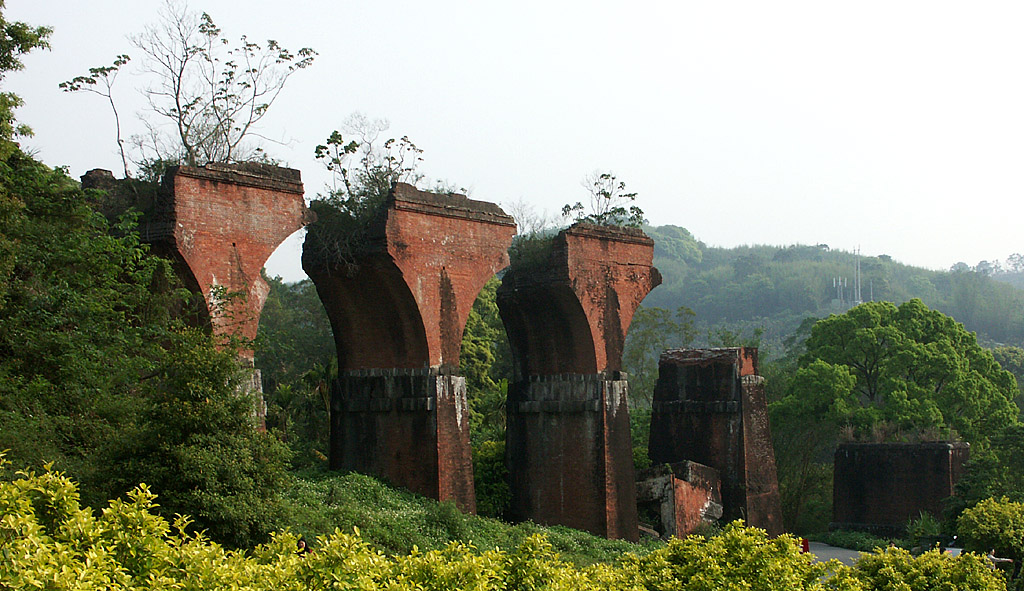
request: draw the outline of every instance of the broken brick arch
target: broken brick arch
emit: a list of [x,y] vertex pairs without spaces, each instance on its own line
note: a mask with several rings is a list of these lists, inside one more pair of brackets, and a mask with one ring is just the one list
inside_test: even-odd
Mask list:
[[356,268],[345,271],[340,276],[319,274],[314,282],[322,301],[332,303],[327,309],[334,336],[340,370],[350,370],[381,368],[397,368],[416,369],[430,366],[425,326],[414,295],[403,279],[401,269],[385,256],[373,256],[362,260]]
[[[155,252],[170,259],[186,288],[202,297],[203,304],[195,312],[195,322],[210,326],[214,334],[238,336],[250,341],[256,337],[260,315],[270,288],[260,274],[265,262],[282,241],[311,221],[312,217],[304,202],[301,175],[298,170],[256,163],[229,164],[211,163],[201,167],[181,166],[169,168],[140,228],[140,238],[151,245]],[[130,192],[129,187],[116,180],[109,171],[93,170],[82,177],[83,187],[107,190],[116,200],[123,200]],[[243,349],[242,354],[250,363],[254,352]],[[141,204],[125,202],[125,206]]]
[[555,235],[547,261],[507,271],[497,292],[497,302],[512,350],[514,374],[507,402],[506,458],[512,496],[510,513],[513,519],[565,525],[612,538],[638,539],[638,521],[628,406],[628,383],[621,371],[623,343],[634,312],[646,295],[662,281],[653,264],[653,241],[640,230],[577,224]]
[[332,386],[329,467],[369,473],[433,498],[453,501],[463,511],[475,512],[465,379],[457,374],[463,331],[473,304],[485,283],[509,262],[507,250],[515,231],[515,222],[496,205],[456,195],[434,194],[397,182],[352,261],[342,261],[323,255],[308,235],[303,251],[303,268],[314,283],[329,317],[338,352],[339,376]]
[[[569,284],[555,284],[546,289],[523,290],[518,296],[515,305],[506,305],[502,310],[502,318],[513,354],[514,379],[518,380],[525,376],[576,373],[594,374],[598,372],[594,343],[583,307]],[[502,294],[508,293],[503,282]]]
[[[397,183],[353,261],[330,260],[307,234],[302,266],[315,284],[332,325],[338,351],[339,377],[332,386],[330,467],[370,473],[435,499],[454,501],[462,510],[475,511],[465,379],[457,374],[463,331],[473,304],[485,283],[509,262],[507,251],[515,231],[514,221],[495,205],[457,195],[437,195]],[[637,538],[637,521],[626,381],[620,373],[623,341],[635,308],[661,278],[652,265],[653,242],[640,231],[578,224],[554,236],[549,257],[528,268],[507,268],[497,292],[497,303],[513,352],[514,376],[509,389],[507,451],[515,518],[576,527],[611,537]]]

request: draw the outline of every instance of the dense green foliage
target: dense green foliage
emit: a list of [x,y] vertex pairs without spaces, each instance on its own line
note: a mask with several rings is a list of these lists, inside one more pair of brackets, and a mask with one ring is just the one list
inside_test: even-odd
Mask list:
[[892,550],[865,556],[852,569],[835,562],[815,563],[810,555],[800,554],[797,540],[785,535],[771,540],[763,531],[732,523],[716,536],[675,540],[642,556],[626,553],[616,562],[579,567],[563,560],[544,536],[529,535],[511,549],[456,542],[439,549],[412,548],[407,554],[389,556],[371,546],[360,534],[335,533],[318,539],[314,553],[297,554],[295,534],[282,533],[250,552],[228,551],[201,535],[186,534],[188,519],[180,516],[172,524],[153,513],[155,497],[142,485],[122,501],[114,501],[98,515],[79,505],[76,483],[57,473],[19,473],[14,479],[0,481],[0,509],[3,513],[0,582],[4,588],[89,589],[152,589],[157,588],[220,589],[394,589],[561,590],[616,589],[640,591],[734,589],[757,590],[791,589],[860,591],[896,589],[918,591],[937,589],[1004,590],[1003,580],[976,555],[967,554],[954,558],[931,552],[916,559],[904,551]]
[[1010,579],[1009,588],[1017,590],[1024,589],[1024,571],[1021,566],[1024,561],[1024,503],[1011,501],[1004,497],[1000,499],[991,498],[984,500],[963,512],[957,521],[957,530],[966,550],[984,553],[993,552],[1000,560],[993,563]]
[[[20,58],[35,49],[42,48],[49,48],[49,39],[52,29],[48,27],[33,26],[19,21],[9,21],[0,13],[0,83],[8,72],[22,70],[24,66]],[[24,103],[14,92],[5,91],[0,93],[0,160],[6,160],[18,147],[14,140],[19,136],[29,136],[33,133],[28,126],[17,121],[13,111]],[[4,8],[4,2],[0,0],[0,9]],[[0,212],[0,222],[4,219]]]
[[275,277],[268,281],[270,290],[261,315],[255,353],[255,364],[261,371],[263,389],[267,407],[267,427],[291,448],[293,466],[303,468],[322,465],[327,456],[329,433],[329,401],[330,381],[338,374],[334,339],[326,313],[312,282],[308,280],[287,284]]
[[[1019,411],[1013,403],[1018,391],[1013,376],[999,367],[991,353],[978,345],[975,336],[948,316],[928,308],[919,300],[912,300],[897,307],[889,302],[871,302],[860,305],[841,315],[833,315],[814,324],[801,364],[805,368],[822,361],[830,367],[843,366],[857,380],[850,391],[834,391],[833,403],[838,423],[851,425],[860,436],[885,423],[895,429],[939,432],[953,428],[972,443],[986,445],[989,438],[1015,422]],[[798,376],[792,388],[808,388]],[[822,384],[812,383],[810,389],[820,388]]]
[[[710,327],[726,324],[735,328],[763,327],[770,355],[780,354],[784,337],[793,332],[806,316],[821,318],[852,307],[857,254],[831,249],[826,245],[711,247],[697,240],[685,229],[675,226],[644,227],[655,242],[655,263],[666,280],[645,300],[645,304],[670,309],[687,306],[693,309],[700,324]],[[915,298],[963,323],[968,330],[976,331],[982,341],[1024,345],[1024,318],[1018,312],[1024,304],[1024,292],[999,279],[1013,275],[992,273],[984,264],[973,268],[963,265],[950,272],[926,270],[901,264],[884,255],[860,257],[863,300],[902,302]],[[837,278],[845,278],[846,289],[837,290],[833,282]]]
[[421,550],[441,550],[452,542],[463,542],[481,548],[497,548],[512,551],[532,535],[543,534],[563,558],[579,565],[614,561],[625,552],[642,552],[660,543],[641,546],[618,540],[609,540],[581,531],[559,526],[545,527],[529,522],[512,525],[494,519],[463,514],[451,502],[439,503],[404,490],[391,488],[371,477],[355,473],[341,474],[312,472],[300,474],[283,493],[290,518],[290,528],[310,539],[329,534],[340,528],[343,532],[358,529],[361,538],[379,551],[393,555],[409,554],[415,547]]
[[134,217],[128,216],[115,228],[87,205],[87,195],[60,170],[52,170],[15,150],[0,166],[0,183],[5,201],[13,206],[4,226],[10,263],[0,279],[0,449],[9,449],[11,459],[28,466],[51,462],[85,482],[85,500],[94,505],[126,492],[144,479],[163,496],[165,514],[188,513],[220,541],[245,547],[262,540],[279,525],[273,497],[283,478],[287,452],[273,437],[255,432],[253,398],[245,393],[237,352],[178,320],[188,297],[177,285],[169,262],[150,255],[135,231]]
[[994,549],[997,556],[1012,558],[1019,565],[1024,559],[1024,503],[1011,501],[1004,497],[1000,499],[991,498],[981,501],[975,506],[964,511],[958,519],[958,533],[963,538],[965,549],[983,553]]
[[160,495],[163,515],[188,514],[195,517],[195,524],[214,539],[234,547],[249,547],[266,540],[270,532],[285,526],[278,491],[287,482],[288,449],[275,436],[257,430],[254,413],[256,399],[246,388],[235,350],[217,348],[211,338],[191,328],[172,335],[175,344],[161,359],[148,383],[139,417],[124,424],[114,440],[104,473],[113,493],[128,491],[144,480]]
[[914,558],[909,551],[898,548],[890,548],[862,556],[854,567],[852,575],[856,580],[855,589],[902,590],[914,591],[919,590],[980,590],[993,591],[1006,589],[1006,583],[1002,576],[992,569],[983,556],[967,553],[953,559],[935,549]]
[[0,198],[8,207],[4,227],[8,265],[0,277],[0,412],[0,448],[12,449],[12,458],[22,462],[54,461],[84,478],[89,469],[85,455],[116,432],[116,426],[135,412],[134,391],[140,377],[149,373],[162,350],[160,343],[166,330],[169,306],[178,299],[169,287],[171,274],[168,263],[150,257],[131,230],[131,219],[113,233],[102,216],[89,208],[84,194],[61,170],[52,170],[16,151],[0,164]]
[[985,499],[1005,497],[1017,502],[1024,502],[1024,425],[1018,424],[1007,427],[1004,431],[992,438],[989,448],[973,455],[968,464],[967,471],[957,484],[957,494],[951,507],[954,514]]
[[490,441],[504,442],[505,428],[505,402],[508,384],[511,374],[511,350],[500,318],[496,301],[496,291],[501,282],[493,277],[481,290],[469,314],[463,336],[460,354],[460,372],[467,380],[467,395],[470,411],[472,437],[474,444]]
[[[800,532],[821,529],[829,517],[832,453],[841,436],[871,441],[933,440],[961,435],[971,443],[978,463],[992,457],[995,440],[1001,450],[1008,442],[1002,434],[1016,423],[1019,411],[1013,400],[1020,394],[1012,374],[1001,369],[990,352],[979,346],[974,335],[948,316],[928,308],[918,299],[897,306],[886,302],[868,302],[814,323],[807,340],[795,350],[803,352],[791,373],[779,379],[786,385],[769,406],[785,521]],[[997,474],[1012,480],[1012,460],[1007,456],[1007,463],[989,461],[991,475],[983,480],[991,483]],[[984,486],[975,495],[983,498],[992,492]]]

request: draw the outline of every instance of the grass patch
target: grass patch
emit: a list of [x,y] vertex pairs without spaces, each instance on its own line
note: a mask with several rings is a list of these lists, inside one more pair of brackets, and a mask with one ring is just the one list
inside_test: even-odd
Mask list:
[[530,522],[511,525],[496,519],[462,514],[452,502],[440,503],[404,490],[394,489],[369,476],[355,473],[344,474],[315,472],[307,472],[297,476],[291,486],[283,495],[293,531],[312,541],[316,536],[328,535],[338,529],[348,534],[358,527],[361,538],[387,554],[406,555],[415,547],[422,551],[443,549],[449,542],[460,541],[482,550],[495,549],[513,551],[530,535],[543,532],[563,560],[582,566],[598,563],[613,563],[626,552],[644,554],[664,544],[656,541],[639,544],[618,540],[608,540],[582,531],[560,526],[546,527]]
[[891,542],[898,546],[903,546],[903,540],[892,540],[875,536],[865,532],[839,530],[811,536],[814,541],[821,542],[835,547],[842,548],[864,552],[871,552],[878,548],[886,548]]

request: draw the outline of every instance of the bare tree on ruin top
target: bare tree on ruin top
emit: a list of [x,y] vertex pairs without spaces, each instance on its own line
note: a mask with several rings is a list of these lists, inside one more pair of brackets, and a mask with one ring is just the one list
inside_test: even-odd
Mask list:
[[[132,136],[133,160],[145,174],[169,164],[199,166],[213,162],[270,161],[260,144],[268,139],[259,133],[258,125],[294,73],[311,65],[317,53],[309,47],[293,53],[272,39],[260,45],[243,34],[236,43],[224,36],[209,14],[191,11],[186,3],[168,0],[160,12],[158,22],[146,27],[142,33],[129,37],[131,44],[142,53],[141,71],[151,82],[141,90],[149,106],[138,115],[145,127],[145,133]],[[128,63],[128,55],[121,55],[112,67],[90,69],[90,76],[81,76],[60,86],[67,91],[91,90],[111,100],[111,86],[116,68]],[[118,144],[123,144],[119,131]]]
[[574,218],[576,222],[581,222],[607,226],[640,227],[645,221],[643,211],[634,204],[638,193],[627,191],[625,183],[621,181],[611,172],[596,171],[583,179],[582,184],[590,195],[590,205],[589,214],[581,201],[573,205],[567,204],[561,209],[564,217]]

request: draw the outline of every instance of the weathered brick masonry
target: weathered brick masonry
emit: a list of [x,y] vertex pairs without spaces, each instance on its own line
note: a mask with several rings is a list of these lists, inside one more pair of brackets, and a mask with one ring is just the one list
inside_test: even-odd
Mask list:
[[513,354],[514,374],[507,405],[507,457],[512,489],[512,517],[547,524],[561,524],[613,538],[638,539],[636,497],[628,412],[628,383],[620,373],[623,343],[633,314],[642,300],[662,279],[652,264],[653,242],[639,230],[576,225],[555,236],[550,256],[536,265],[511,269],[504,277],[496,298]]
[[901,535],[908,520],[919,516],[921,510],[938,517],[942,514],[944,500],[953,495],[955,485],[964,472],[964,466],[969,458],[969,445],[965,443],[934,442],[930,443],[846,443],[839,445],[834,457],[833,526],[838,528],[869,531],[885,535]]
[[309,238],[304,246],[303,267],[313,281],[330,318],[342,374],[332,387],[331,468],[363,470],[435,499],[452,500],[464,511],[475,511],[465,380],[457,376],[462,336],[472,305],[486,281],[508,264],[507,248],[515,231],[515,222],[494,204],[467,199],[460,195],[442,195],[420,191],[409,185],[397,183],[363,245],[353,253],[355,261],[332,260],[311,248]]
[[671,464],[660,464],[642,471],[637,476],[637,486],[638,504],[656,512],[659,522],[658,532],[666,539],[673,536],[682,538],[694,533],[703,525],[713,523],[723,515],[720,478],[718,470],[690,461]]
[[[175,260],[179,271],[190,290],[203,295],[207,306],[206,313],[215,334],[239,336],[250,340],[256,337],[260,315],[270,288],[260,275],[263,265],[276,248],[289,236],[309,222],[312,216],[305,206],[300,171],[261,164],[210,164],[200,168],[183,166],[168,169],[153,217],[142,225],[142,238],[153,244],[156,251]],[[251,361],[253,352],[245,350],[244,355]]]
[[749,525],[766,529],[772,535],[780,534],[783,530],[776,470],[763,387],[763,379],[757,375],[757,350],[752,348],[726,348],[722,349],[684,349],[665,351],[659,360],[659,377],[654,396],[649,449],[650,459],[656,464],[690,460],[716,469],[720,472],[725,520],[744,518]]

